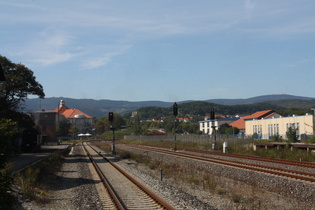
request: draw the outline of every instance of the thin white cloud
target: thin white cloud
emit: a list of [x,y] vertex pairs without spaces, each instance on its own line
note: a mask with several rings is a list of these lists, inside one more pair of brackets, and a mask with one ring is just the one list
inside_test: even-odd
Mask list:
[[34,38],[28,41],[30,42],[23,46],[19,46],[19,49],[16,54],[25,58],[26,62],[36,66],[47,66],[52,65],[58,63],[65,62],[76,56],[76,52],[70,52],[68,47],[70,46],[71,41],[72,37],[67,35],[62,32],[57,32],[53,30],[45,30],[38,35]]
[[101,67],[106,65],[113,60],[114,57],[119,56],[127,52],[128,50],[131,46],[129,45],[122,45],[124,46],[105,47],[104,46],[102,50],[100,49],[98,49],[98,53],[99,52],[109,51],[106,53],[100,53],[103,55],[99,55],[94,53],[90,54],[89,52],[90,56],[89,57],[94,56],[91,58],[87,58],[83,60],[85,60],[82,64],[82,68],[85,70],[89,69],[93,69]]

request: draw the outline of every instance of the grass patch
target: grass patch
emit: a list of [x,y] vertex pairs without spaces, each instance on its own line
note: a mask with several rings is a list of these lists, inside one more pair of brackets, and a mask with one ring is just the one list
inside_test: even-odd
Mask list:
[[[301,149],[296,149],[292,152],[290,148],[276,149],[267,149],[269,150],[262,149],[258,149],[254,151],[251,146],[235,143],[229,143],[228,153],[240,154],[251,155],[272,158],[283,159],[299,161],[311,162],[315,162],[315,154]],[[169,148],[174,148],[174,141],[159,140],[161,141],[131,140],[120,140],[121,143],[142,144],[150,145],[155,146],[163,146]],[[177,148],[184,149],[209,150],[207,151],[212,150],[211,145],[203,144],[199,144],[192,142],[183,142],[177,141]],[[220,148],[220,144],[218,144],[217,150],[222,152],[222,148]]]
[[63,163],[65,154],[68,154],[69,150],[68,149],[62,153],[58,152],[53,153],[44,160],[33,166],[18,174],[14,178],[14,184],[20,188],[22,193],[24,197],[34,200],[37,202],[45,202],[46,200],[45,195],[46,197],[46,191],[41,184],[41,180],[43,180],[49,176],[49,174],[54,173],[60,169]]
[[220,195],[226,195],[227,193],[225,189],[220,188],[220,189],[217,190],[217,193]]
[[0,209],[12,209],[12,207],[15,201],[15,199],[12,193],[11,192],[12,183],[13,181],[11,177],[11,166],[10,164],[6,164],[0,171]]

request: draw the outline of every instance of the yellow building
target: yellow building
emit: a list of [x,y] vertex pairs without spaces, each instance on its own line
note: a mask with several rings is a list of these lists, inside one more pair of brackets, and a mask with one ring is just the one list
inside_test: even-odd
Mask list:
[[297,129],[297,134],[300,140],[302,135],[314,135],[314,115],[306,114],[307,115],[299,116],[279,117],[275,118],[261,119],[245,120],[245,131],[247,136],[253,136],[260,139],[269,139],[273,136],[278,135],[282,137],[283,139],[287,139],[286,134],[287,130],[291,127]]

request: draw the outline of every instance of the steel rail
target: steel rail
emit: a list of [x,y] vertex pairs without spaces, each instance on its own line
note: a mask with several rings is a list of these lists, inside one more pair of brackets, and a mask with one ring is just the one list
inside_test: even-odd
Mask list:
[[174,208],[157,196],[151,191],[145,187],[145,186],[140,183],[135,179],[123,170],[114,163],[107,158],[93,147],[91,145],[87,144],[89,146],[98,154],[111,164],[113,167],[126,177],[137,186],[145,193],[158,203],[160,205],[164,208],[169,210],[174,209]]
[[[275,175],[292,178],[305,181],[314,182],[315,182],[315,174],[306,172],[296,171],[267,166],[261,165],[260,164],[246,163],[238,161],[229,160],[211,157],[202,156],[198,155],[194,155],[181,152],[177,150],[176,152],[172,151],[162,150],[164,149],[151,148],[147,148],[147,147],[143,150],[147,150],[156,152],[164,154],[167,154],[175,156],[187,158],[194,159],[202,161],[210,162],[218,164],[225,165],[233,167],[241,168],[253,171],[257,171],[269,174]],[[138,149],[140,148],[138,147],[134,147]]]
[[[310,168],[315,168],[315,163],[310,162],[296,161],[292,160],[276,159],[271,158],[254,156],[248,155],[238,154],[224,153],[217,151],[211,151],[197,150],[191,149],[177,148],[177,150],[189,151],[190,152],[200,153],[213,155],[222,156],[234,157],[240,159],[256,160],[262,162],[278,163],[279,164],[289,165],[301,167]],[[138,145],[142,145],[148,147],[155,147],[168,149],[164,146],[153,145],[155,146],[142,144],[136,144]],[[130,145],[132,144],[125,143],[124,144]]]
[[84,144],[85,142],[81,144],[82,145],[85,151],[94,167],[102,182],[105,187],[110,195],[114,203],[119,210],[123,210],[127,209],[124,205],[122,201],[119,198],[119,197],[112,186],[101,171],[99,167],[95,162],[88,151],[87,150]]

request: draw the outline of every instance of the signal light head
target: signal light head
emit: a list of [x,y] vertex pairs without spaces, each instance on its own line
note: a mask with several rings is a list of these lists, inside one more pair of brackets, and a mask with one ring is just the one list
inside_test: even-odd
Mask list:
[[113,113],[114,112],[109,112],[109,121],[112,122],[114,118]]

